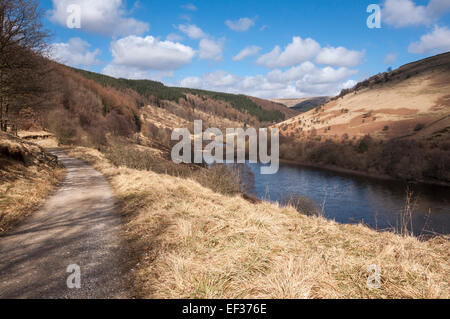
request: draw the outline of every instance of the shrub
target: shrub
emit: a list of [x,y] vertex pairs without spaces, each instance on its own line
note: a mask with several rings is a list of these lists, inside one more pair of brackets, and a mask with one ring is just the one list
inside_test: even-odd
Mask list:
[[156,173],[186,178],[191,178],[202,185],[222,194],[234,194],[249,190],[246,187],[252,184],[248,182],[250,177],[248,170],[246,173],[245,168],[236,166],[232,168],[222,164],[214,165],[208,168],[203,166],[190,164],[176,164],[169,160],[164,158],[149,150],[139,150],[133,146],[117,141],[110,146],[102,149],[107,159],[117,166],[123,166],[134,169],[152,171]]
[[136,131],[136,127],[134,123],[129,120],[126,116],[120,114],[115,111],[111,111],[106,117],[106,125],[108,129],[114,136],[118,136],[127,137],[131,135]]
[[287,194],[283,196],[280,202],[283,206],[287,206],[295,208],[299,213],[304,214],[310,216],[317,216],[321,215],[321,211],[318,204],[310,198],[296,193]]
[[63,109],[52,112],[47,119],[48,126],[58,139],[60,143],[65,144],[74,144],[79,141],[79,138],[77,132],[78,123],[71,117],[68,111]]

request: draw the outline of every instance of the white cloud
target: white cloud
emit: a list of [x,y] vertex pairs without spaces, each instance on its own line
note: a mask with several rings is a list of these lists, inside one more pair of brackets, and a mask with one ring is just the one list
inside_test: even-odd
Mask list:
[[343,47],[336,47],[338,48],[330,47],[322,48],[316,58],[316,62],[320,64],[328,65],[333,66],[339,66],[352,67],[357,65],[361,63],[365,53],[364,51],[360,51],[348,50]]
[[237,76],[224,71],[216,71],[211,73],[207,73],[202,76],[201,80],[205,82],[210,86],[217,88],[223,88],[232,86],[236,84],[241,79]]
[[128,14],[121,0],[53,0],[53,8],[49,12],[50,21],[66,26],[67,20],[70,14],[67,11],[68,6],[75,4],[80,6],[81,10],[81,29],[90,32],[97,33],[102,35],[125,36],[132,34],[143,34],[149,30],[149,24],[127,16]]
[[186,10],[193,11],[197,11],[197,7],[193,4],[192,3],[188,3],[188,4],[183,5],[180,7]]
[[342,88],[344,89],[353,88],[357,83],[357,81],[353,80],[352,81],[351,79],[347,81],[342,84]]
[[200,28],[195,25],[190,24],[186,24],[184,25],[180,25],[179,24],[178,29],[189,37],[195,39],[206,37],[206,34]]
[[170,78],[174,77],[174,72],[172,71],[158,71],[156,72],[152,72],[150,73],[148,78],[155,81],[161,81],[166,78]]
[[277,46],[270,52],[265,54],[258,58],[257,63],[266,67],[270,68],[283,67],[287,67],[295,65],[301,63],[310,59],[318,53],[320,49],[320,45],[314,40],[310,38],[304,39],[300,37],[293,37],[292,42],[286,46],[282,52],[281,47]]
[[393,63],[397,60],[398,54],[396,53],[388,53],[385,57],[383,61],[383,64],[389,64]]
[[202,59],[207,59],[217,61],[221,61],[223,57],[222,54],[223,47],[224,43],[224,39],[223,38],[216,41],[212,39],[205,39],[207,38],[200,40],[199,47],[199,58]]
[[199,77],[186,77],[180,81],[180,85],[181,87],[190,88],[201,88],[202,86],[202,79]]
[[446,0],[430,0],[427,6],[417,5],[411,0],[385,0],[383,5],[382,14],[382,21],[390,25],[397,27],[402,27],[422,25],[422,24],[427,25],[437,21],[444,13],[450,10],[450,1]]
[[97,56],[101,53],[99,49],[96,49],[92,51],[89,51],[90,44],[80,38],[72,38],[66,43],[55,43],[51,45],[51,55],[52,59],[65,64],[72,66],[90,66],[98,63]]
[[232,30],[237,32],[241,32],[246,31],[251,27],[255,25],[255,19],[251,19],[247,17],[245,17],[234,21],[230,20],[225,21],[225,24]]
[[160,71],[150,72],[147,70],[136,67],[132,67],[120,65],[108,64],[102,71],[103,74],[111,76],[116,78],[135,79],[148,79],[156,81],[161,81],[165,78],[172,78],[174,75],[173,71]]
[[355,74],[359,71],[350,69],[344,67],[337,68],[327,67],[324,68],[320,69],[317,68],[311,72],[308,73],[302,77],[301,81],[305,83],[318,84],[327,84],[339,82]]
[[103,67],[102,73],[110,76],[118,78],[135,79],[147,79],[149,75],[148,74],[148,70],[139,68],[140,67],[133,67],[122,65],[108,64],[104,69]]
[[450,29],[446,27],[439,27],[435,26],[432,32],[427,34],[423,35],[418,42],[411,43],[408,48],[408,52],[413,53],[419,54],[428,53],[440,53],[450,51]]
[[316,67],[312,62],[307,61],[297,66],[289,68],[288,70],[284,71],[277,69],[272,71],[268,73],[266,77],[270,82],[277,83],[283,83],[291,81],[295,81],[301,78],[309,73],[315,72]]
[[137,78],[144,78],[148,77],[148,71],[172,71],[180,68],[185,65],[190,63],[195,54],[194,50],[190,47],[179,43],[168,41],[162,41],[151,36],[144,37],[134,36],[131,36],[111,42],[111,50],[113,58],[112,63],[103,69],[104,73],[118,77]]
[[231,59],[234,61],[240,61],[245,59],[248,57],[256,55],[260,50],[262,48],[252,45],[254,46],[248,46],[246,47],[242,50],[235,56]]
[[319,68],[310,62],[305,62],[297,66],[290,68],[286,71],[274,70],[265,75],[246,76],[242,77],[223,71],[219,71],[208,73],[195,77],[188,77],[180,81],[178,84],[183,87],[187,87],[250,95],[265,98],[288,98],[321,95],[334,95],[344,88],[352,87],[357,82],[347,78],[354,75],[359,71],[350,69],[344,67],[338,68],[327,67],[323,68]]

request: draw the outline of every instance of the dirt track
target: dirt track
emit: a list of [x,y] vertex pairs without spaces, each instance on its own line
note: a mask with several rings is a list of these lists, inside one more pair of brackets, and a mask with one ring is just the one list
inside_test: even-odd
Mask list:
[[[14,230],[0,237],[0,298],[121,298],[127,296],[122,271],[125,255],[119,238],[120,224],[120,217],[115,208],[115,202],[109,185],[104,176],[83,162],[69,157],[60,151],[54,152],[67,168],[67,177],[54,195],[37,211]],[[81,270],[81,289],[69,289],[66,282],[71,273],[65,272],[70,264],[79,265]]]

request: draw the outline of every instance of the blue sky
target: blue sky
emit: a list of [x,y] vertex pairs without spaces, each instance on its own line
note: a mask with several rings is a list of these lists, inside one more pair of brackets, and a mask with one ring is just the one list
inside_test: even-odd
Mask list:
[[[214,0],[180,1],[70,0],[42,0],[41,5],[46,12],[45,26],[53,32],[52,58],[66,64],[118,77],[155,79],[168,84],[254,95],[265,98],[331,95],[373,74],[438,53],[450,51],[450,0],[379,0],[336,0],[230,1]],[[365,11],[369,4],[378,4],[381,9],[381,28],[368,29],[366,21],[370,14]],[[69,16],[79,19],[81,28],[69,28],[67,22]],[[81,14],[67,9],[72,5],[77,5]]]

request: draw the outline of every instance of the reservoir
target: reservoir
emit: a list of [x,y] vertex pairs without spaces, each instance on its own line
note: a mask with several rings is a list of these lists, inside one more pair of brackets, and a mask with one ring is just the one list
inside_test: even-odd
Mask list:
[[279,171],[272,175],[260,175],[260,164],[248,164],[254,176],[254,187],[252,192],[259,198],[275,202],[280,201],[289,194],[299,194],[313,199],[324,212],[325,217],[341,223],[363,223],[375,229],[382,230],[392,230],[398,228],[400,224],[400,213],[405,209],[406,193],[408,186],[413,195],[413,201],[412,230],[415,235],[428,234],[450,234],[450,187],[419,184],[409,185],[405,182],[377,179],[290,164],[280,163]]

